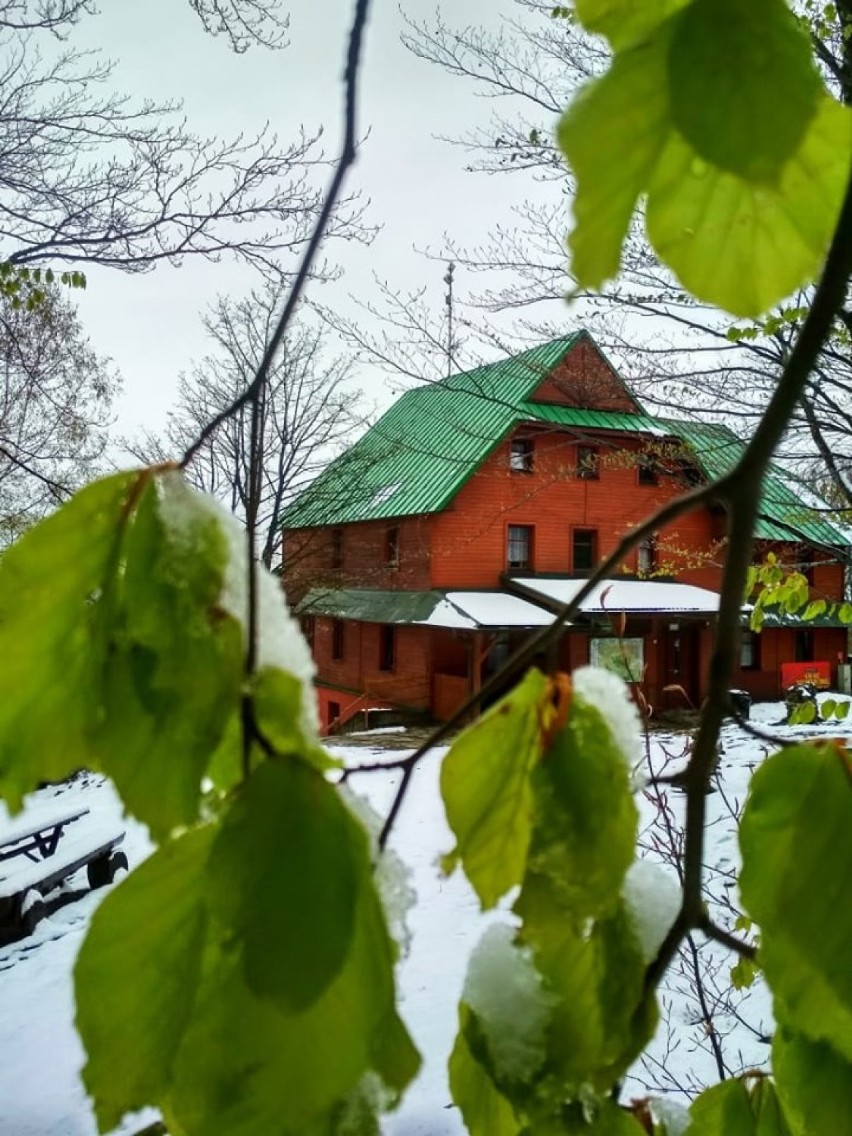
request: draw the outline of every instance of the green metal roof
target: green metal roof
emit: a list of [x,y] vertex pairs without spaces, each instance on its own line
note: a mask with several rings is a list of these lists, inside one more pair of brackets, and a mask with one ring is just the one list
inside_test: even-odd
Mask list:
[[570,428],[658,433],[656,422],[645,414],[589,410],[528,401],[531,394],[576,343],[588,333],[580,331],[508,359],[414,389],[404,394],[354,446],[338,459],[283,513],[283,526],[297,528],[433,513],[445,508],[494,447],[520,422],[540,422]]
[[373,589],[342,588],[338,589],[318,588],[309,591],[298,606],[299,614],[312,614],[328,616],[335,618],[392,624],[404,624],[425,622],[443,598],[444,593],[436,590],[412,591],[397,591]]
[[[789,542],[799,540],[833,547],[851,544],[849,534],[820,515],[819,511],[803,503],[803,491],[792,476],[776,465],[772,465],[763,485],[760,506],[760,513],[755,532],[757,538]],[[741,457],[746,445],[724,426],[716,424],[661,420],[660,424],[667,432],[680,438],[695,456],[706,477],[713,481],[731,470]]]
[[[521,423],[540,423],[581,430],[642,433],[659,438],[680,439],[694,455],[705,476],[712,480],[729,471],[740,458],[745,446],[729,429],[720,425],[654,418],[646,414],[583,409],[530,401],[530,396],[573,346],[589,334],[581,330],[513,357],[413,389],[402,395],[372,428],[336,461],[283,513],[282,525],[291,529],[435,513],[445,508],[499,442]],[[850,545],[849,534],[806,506],[784,472],[775,466],[765,480],[757,537],[783,541],[799,539],[829,546]]]

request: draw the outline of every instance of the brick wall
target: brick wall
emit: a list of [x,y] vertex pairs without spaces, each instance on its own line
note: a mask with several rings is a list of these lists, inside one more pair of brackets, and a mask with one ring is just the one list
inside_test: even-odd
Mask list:
[[314,656],[318,670],[318,684],[348,691],[367,693],[377,701],[384,701],[394,705],[428,708],[431,696],[430,679],[431,656],[429,628],[398,626],[394,629],[395,660],[392,670],[381,670],[381,624],[345,621],[342,659],[332,658],[334,620],[326,617],[315,617]]
[[[533,571],[560,573],[572,572],[572,533],[575,528],[597,530],[599,558],[609,553],[621,537],[661,504],[684,492],[682,478],[662,471],[656,486],[639,483],[639,458],[645,451],[641,440],[624,437],[519,429],[516,434],[534,439],[534,470],[529,473],[510,469],[510,441],[501,443],[460,491],[448,509],[432,518],[431,584],[435,587],[497,587],[501,573],[507,569],[507,535],[509,525],[534,525]],[[718,585],[719,544],[712,539],[719,526],[706,509],[680,519],[659,535],[659,563],[691,582],[714,588]],[[599,478],[594,480],[577,477],[577,444],[591,444],[599,447]],[[637,553],[632,553],[625,566],[628,571],[637,571]],[[708,567],[707,550],[712,549]]]
[[[429,518],[411,517],[387,521],[360,522],[320,529],[287,530],[284,542],[284,570],[288,593],[299,599],[308,588],[316,586],[346,585],[382,589],[417,589],[429,587]],[[335,539],[340,540],[339,550],[343,553],[340,569],[334,568]],[[396,530],[396,564],[391,561],[392,530]],[[335,530],[341,534],[339,538],[334,537]]]

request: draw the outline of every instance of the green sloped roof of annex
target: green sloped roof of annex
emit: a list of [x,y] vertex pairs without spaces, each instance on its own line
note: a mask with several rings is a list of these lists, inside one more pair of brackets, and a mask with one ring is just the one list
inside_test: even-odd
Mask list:
[[657,424],[647,414],[591,410],[528,401],[531,394],[586,332],[582,330],[512,357],[405,392],[372,428],[336,461],[283,513],[283,526],[298,528],[434,513],[444,509],[496,445],[519,423],[536,422],[583,429],[660,433]]
[[[755,531],[756,538],[787,542],[801,540],[816,544],[834,547],[851,544],[849,534],[823,517],[817,510],[803,503],[801,491],[794,486],[791,476],[774,464],[764,480],[761,496],[760,512]],[[659,424],[669,433],[677,436],[690,448],[708,479],[715,480],[733,468],[745,449],[745,444],[724,425],[668,420],[659,420]]]
[[[714,480],[734,467],[745,446],[726,426],[655,418],[647,414],[584,409],[529,401],[535,389],[582,338],[592,338],[583,329],[514,356],[405,392],[361,439],[339,457],[283,514],[282,525],[290,528],[313,527],[435,513],[445,508],[494,448],[518,424],[535,421],[568,428],[643,433],[656,437],[679,438],[694,454],[705,476]],[[757,538],[784,541],[801,539],[828,546],[849,545],[848,535],[805,505],[787,483],[782,470],[774,469],[764,482]]]

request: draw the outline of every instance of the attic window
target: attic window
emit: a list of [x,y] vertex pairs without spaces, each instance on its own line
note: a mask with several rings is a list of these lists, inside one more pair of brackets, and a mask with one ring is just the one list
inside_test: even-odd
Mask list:
[[511,439],[510,450],[510,469],[514,472],[532,472],[534,467],[534,447],[532,439],[524,437]]
[[596,480],[600,478],[599,467],[599,453],[597,447],[586,445],[577,445],[577,460],[576,473],[578,478],[586,480]]

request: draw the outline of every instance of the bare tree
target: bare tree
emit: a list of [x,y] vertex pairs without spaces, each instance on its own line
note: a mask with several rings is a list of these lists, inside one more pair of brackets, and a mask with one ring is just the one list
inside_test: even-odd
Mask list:
[[[609,56],[603,41],[587,35],[574,21],[554,17],[554,6],[541,0],[517,0],[497,31],[449,25],[440,15],[430,20],[409,20],[404,42],[415,55],[474,85],[495,107],[486,125],[447,141],[463,150],[470,172],[516,177],[527,197],[519,201],[510,220],[496,227],[489,241],[470,248],[451,236],[436,255],[454,259],[468,276],[487,276],[487,286],[467,298],[468,321],[504,312],[514,317],[517,338],[539,341],[565,332],[565,240],[574,183],[555,142],[555,125],[576,88],[600,72]],[[750,435],[773,389],[810,303],[810,293],[801,293],[768,319],[752,324],[735,324],[716,309],[693,300],[654,255],[640,222],[634,223],[623,251],[622,272],[599,293],[577,294],[569,318],[588,327],[608,352],[623,365],[649,409],[686,416],[709,414],[722,419],[744,437]],[[785,442],[785,456],[806,470],[816,455],[826,464],[847,508],[852,457],[852,377],[848,347],[852,316],[848,310],[837,319],[835,332],[809,382]],[[836,90],[849,102],[849,85],[843,63],[841,13],[833,24],[813,21],[816,54]],[[803,18],[814,17],[802,7]]]
[[[283,508],[303,490],[348,441],[359,419],[355,406],[361,394],[349,386],[349,359],[323,359],[320,330],[304,324],[292,327],[270,369],[261,404],[257,462],[253,475],[250,457],[252,410],[245,406],[223,421],[205,440],[185,472],[190,481],[221,498],[233,512],[244,518],[252,486],[252,476],[257,477],[258,522],[258,553],[264,564],[271,568],[280,539],[280,518]],[[214,347],[179,384],[178,404],[163,437],[149,435],[132,449],[144,460],[178,459],[205,426],[247,389],[258,368],[280,310],[280,289],[272,287],[240,301],[221,297],[203,321]]]
[[[91,0],[0,0],[0,240],[5,258],[15,264],[98,264],[130,271],[144,271],[163,261],[177,262],[189,255],[216,260],[228,255],[278,273],[309,236],[323,196],[312,175],[317,167],[325,167],[317,133],[303,131],[286,142],[269,130],[225,140],[195,136],[181,116],[178,102],[133,99],[114,90],[114,66],[96,54],[61,44],[83,18],[97,18]],[[243,50],[252,43],[281,47],[286,24],[275,0],[189,0],[208,31],[227,35],[233,48]],[[351,198],[338,209],[330,232],[364,236],[358,205]]]
[[111,403],[119,382],[107,362],[95,353],[84,334],[74,305],[55,287],[45,287],[43,299],[30,310],[14,304],[14,297],[0,293],[0,548],[62,500],[64,496],[97,473],[107,440]]

